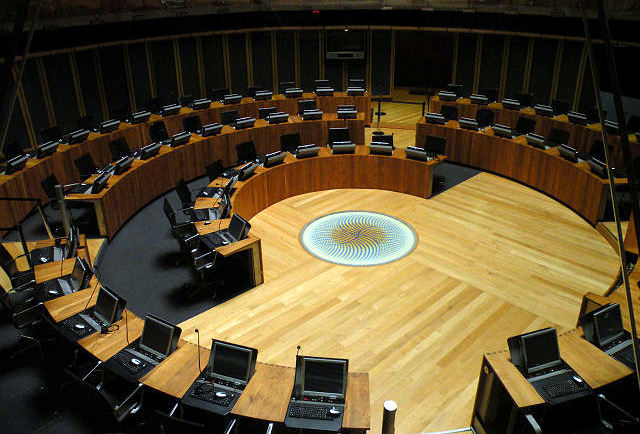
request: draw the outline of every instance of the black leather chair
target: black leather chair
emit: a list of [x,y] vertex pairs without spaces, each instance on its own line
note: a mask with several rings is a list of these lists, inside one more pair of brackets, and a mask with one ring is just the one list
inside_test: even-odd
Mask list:
[[447,121],[452,120],[457,120],[458,118],[458,110],[456,106],[450,105],[442,105],[441,108],[440,112],[444,117]]
[[152,142],[156,143],[164,141],[170,139],[164,123],[162,120],[158,120],[151,125],[149,131]]
[[53,141],[57,141],[61,139],[62,135],[58,126],[56,125],[52,125],[41,129],[40,134],[42,142]]
[[188,132],[195,133],[202,130],[202,124],[199,115],[191,115],[183,118],[182,122],[184,130]]
[[220,177],[224,171],[224,167],[223,163],[221,159],[218,159],[212,163],[207,166],[206,167],[206,171],[209,181],[211,182]]
[[298,147],[302,145],[300,135],[297,131],[294,133],[282,134],[280,137],[281,150],[284,152],[294,153]]
[[85,153],[81,155],[81,156],[74,160],[74,164],[78,171],[80,175],[80,179],[83,180],[89,177],[93,174],[97,172],[98,168],[93,159],[89,153]]
[[112,157],[112,162],[120,159],[131,154],[131,150],[126,140],[123,136],[118,138],[109,142],[109,147]]
[[80,118],[76,121],[77,127],[80,129],[92,130],[95,126],[95,122],[92,116],[88,115]]

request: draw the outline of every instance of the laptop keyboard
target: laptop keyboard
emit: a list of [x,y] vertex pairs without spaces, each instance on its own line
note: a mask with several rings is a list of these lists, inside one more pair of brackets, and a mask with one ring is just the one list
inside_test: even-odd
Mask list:
[[[70,317],[63,321],[63,325],[74,333],[79,339],[85,337],[98,331],[93,325],[89,324],[81,318],[75,317]],[[82,324],[86,327],[82,328],[77,328],[76,325],[78,324]]]
[[332,420],[336,418],[336,416],[329,414],[329,408],[331,407],[316,405],[312,405],[295,403],[290,405],[288,413],[289,417],[298,418],[310,419],[323,420]]
[[573,378],[575,374],[569,371],[538,380],[530,380],[536,389],[544,391],[551,399],[556,398],[587,390],[589,388],[584,381],[582,383],[576,382]]
[[143,361],[137,365],[133,364],[131,361],[134,357],[130,353],[126,351],[122,351],[118,353],[112,358],[115,360],[123,367],[129,372],[133,374],[137,373],[148,365]]
[[67,191],[67,194],[85,194],[91,190],[92,186],[91,184],[82,184],[74,186]]
[[197,386],[193,390],[190,394],[194,398],[224,407],[226,407],[230,405],[236,394],[229,392],[225,392],[227,396],[221,397],[217,396],[215,388],[213,384],[206,382],[207,383],[202,383]]
[[634,346],[630,345],[611,355],[614,357],[614,358],[627,366],[631,369],[635,369],[635,363],[633,353],[633,347]]

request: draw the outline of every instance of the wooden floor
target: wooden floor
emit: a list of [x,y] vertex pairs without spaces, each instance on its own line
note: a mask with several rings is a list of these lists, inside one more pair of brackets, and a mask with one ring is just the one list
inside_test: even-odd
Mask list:
[[[194,327],[200,329],[201,343],[213,337],[259,348],[259,361],[294,366],[296,345],[302,345],[301,354],[350,358],[350,370],[370,374],[372,433],[380,432],[383,401],[391,398],[399,404],[396,420],[396,433],[430,432],[468,426],[483,352],[504,349],[509,336],[551,325],[564,329],[574,328],[582,294],[591,291],[603,294],[616,276],[618,265],[613,249],[591,226],[554,200],[520,185],[490,174],[481,174],[429,200],[378,190],[335,190],[294,197],[274,205],[252,219],[252,232],[261,237],[266,283],[182,323],[183,337],[195,343]],[[309,255],[299,244],[299,232],[309,220],[330,212],[355,209],[383,212],[402,219],[414,227],[420,239],[414,252],[396,262],[376,267],[347,267],[326,263]]]

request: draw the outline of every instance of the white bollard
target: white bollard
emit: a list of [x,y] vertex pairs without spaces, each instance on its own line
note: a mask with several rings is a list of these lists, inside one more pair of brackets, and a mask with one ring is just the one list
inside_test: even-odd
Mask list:
[[395,416],[397,408],[397,403],[392,400],[388,400],[384,402],[383,409],[383,413],[382,434],[394,434],[395,430]]

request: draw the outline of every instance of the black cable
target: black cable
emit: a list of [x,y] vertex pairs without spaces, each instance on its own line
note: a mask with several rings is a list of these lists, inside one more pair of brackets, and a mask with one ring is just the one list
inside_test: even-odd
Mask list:
[[91,300],[92,299],[96,289],[99,283],[98,279],[96,277],[96,282],[89,298],[83,310],[86,310]]

